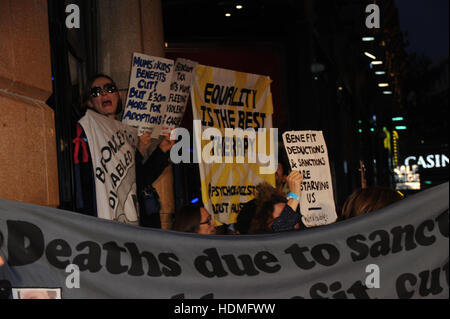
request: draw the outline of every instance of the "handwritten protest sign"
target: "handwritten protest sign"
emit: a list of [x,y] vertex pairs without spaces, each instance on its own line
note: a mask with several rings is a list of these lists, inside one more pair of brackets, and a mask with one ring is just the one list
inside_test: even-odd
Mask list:
[[108,118],[88,109],[85,116],[79,121],[85,132],[88,139],[95,178],[95,188],[98,217],[102,218],[137,225],[138,223],[138,209],[137,198],[135,161],[136,129],[117,121]]
[[337,218],[333,194],[333,188],[330,170],[327,148],[322,131],[290,131],[283,134],[284,145],[287,152],[292,170],[300,171],[303,176],[303,182],[301,188],[300,204],[303,223],[308,227],[318,226],[333,223]]
[[138,53],[134,53],[132,60],[132,67],[130,77],[129,88],[122,122],[134,127],[138,128],[138,136],[146,132],[150,133],[152,137],[157,138],[160,132],[160,126],[163,121],[164,110],[167,102],[172,76],[174,61],[172,60],[150,56]]
[[180,58],[176,60],[168,99],[167,103],[165,107],[162,126],[160,135],[170,136],[170,132],[176,127],[180,126],[186,107],[193,77],[193,72],[197,63],[189,60]]

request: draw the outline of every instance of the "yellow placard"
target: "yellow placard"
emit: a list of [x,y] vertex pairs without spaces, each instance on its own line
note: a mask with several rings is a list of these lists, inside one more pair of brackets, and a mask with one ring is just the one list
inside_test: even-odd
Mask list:
[[[216,225],[229,224],[235,223],[237,215],[243,204],[254,198],[256,185],[265,181],[275,186],[274,170],[262,171],[262,167],[268,167],[264,162],[264,155],[273,157],[271,163],[276,159],[277,135],[272,129],[272,118],[273,108],[270,87],[271,81],[269,77],[200,65],[196,66],[191,95],[194,121],[197,121],[197,136],[201,141],[201,147],[198,151],[203,203],[210,213],[214,213]],[[221,135],[220,139],[207,138],[211,130],[213,136]],[[210,162],[209,154],[215,156],[216,161]],[[241,128],[243,135],[237,135]],[[196,126],[194,122],[194,132]]]

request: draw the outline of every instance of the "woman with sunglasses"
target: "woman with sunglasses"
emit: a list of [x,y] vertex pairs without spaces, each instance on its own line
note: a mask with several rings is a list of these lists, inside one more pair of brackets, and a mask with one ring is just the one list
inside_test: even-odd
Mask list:
[[211,235],[216,234],[215,224],[213,218],[205,208],[198,205],[186,205],[179,210],[175,214],[175,218],[172,230],[176,231]]
[[[81,112],[83,115],[77,124],[76,131],[77,135],[74,141],[75,172],[76,196],[76,211],[87,215],[96,216],[101,216],[98,213],[99,206],[96,202],[95,183],[95,177],[88,140],[81,124],[89,110],[102,115],[112,120],[118,120],[117,117],[122,111],[122,104],[118,89],[112,78],[104,74],[97,74],[89,79],[85,88],[82,99]],[[138,137],[134,159],[136,174],[136,193],[139,195],[145,187],[152,184],[169,164],[169,152],[174,143],[166,138],[160,143],[159,147],[155,149],[148,159],[144,162],[144,155],[150,146],[151,142],[150,134],[146,133]],[[160,228],[159,214],[153,225],[144,225],[147,226]],[[138,216],[144,216],[143,205],[139,205]],[[137,222],[131,222],[133,225]],[[128,215],[126,211],[124,215]],[[118,219],[120,221],[126,221]]]

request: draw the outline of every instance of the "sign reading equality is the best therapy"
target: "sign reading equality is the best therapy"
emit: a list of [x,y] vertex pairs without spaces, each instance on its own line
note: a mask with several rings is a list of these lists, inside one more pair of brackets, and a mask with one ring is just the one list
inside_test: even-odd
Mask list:
[[[194,79],[191,89],[191,94],[194,124],[194,131],[202,135],[201,142],[201,148],[194,148],[201,151],[200,158],[207,153],[217,160],[209,161],[204,160],[199,162],[203,203],[210,213],[214,213],[216,225],[235,223],[243,204],[253,199],[255,195],[256,185],[265,181],[274,185],[274,174],[276,168],[265,173],[264,169],[274,163],[270,160],[274,155],[274,142],[271,134],[273,108],[270,87],[271,81],[269,77],[201,65],[195,67]],[[270,159],[264,164],[264,156]],[[256,146],[258,150],[256,157]],[[253,159],[251,154],[255,155]]]
[[170,82],[172,78],[174,61],[172,60],[159,57],[150,56],[134,52],[132,60],[132,66],[130,76],[129,88],[124,112],[122,122],[139,129],[137,134],[148,132],[155,138],[159,137],[160,126],[162,122],[170,88]]
[[303,182],[301,186],[300,206],[303,223],[308,227],[324,225],[335,222],[337,218],[333,194],[333,188],[330,170],[327,147],[323,135],[322,131],[290,131],[283,134],[284,145],[290,161],[291,169],[302,173],[303,177]]

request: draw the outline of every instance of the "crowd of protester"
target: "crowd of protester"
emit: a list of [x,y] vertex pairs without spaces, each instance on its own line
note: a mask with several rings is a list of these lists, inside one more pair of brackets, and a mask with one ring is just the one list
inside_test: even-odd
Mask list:
[[[254,199],[244,204],[232,229],[226,225],[216,228],[213,215],[200,205],[185,205],[175,213],[172,230],[176,231],[203,234],[260,234],[289,231],[307,228],[302,224],[300,204],[301,186],[303,178],[299,171],[291,171],[284,148],[280,145],[279,151],[278,168],[275,175],[276,186],[274,187],[267,183],[256,185],[256,193]],[[151,144],[150,135],[147,133],[139,136],[135,154],[136,164],[136,179],[139,209],[139,226],[160,228],[161,224],[159,214],[160,206],[157,193],[151,186],[169,163],[169,151],[175,142],[164,138],[150,156],[146,155]],[[77,135],[74,140],[74,148],[85,152],[75,152],[75,170],[74,174],[76,187],[76,211],[93,216],[97,216],[97,209],[95,192],[94,173],[86,136],[81,125],[77,123],[76,131]],[[83,96],[80,118],[89,109],[113,120],[120,120],[116,117],[122,112],[122,105],[118,88],[111,77],[103,74],[98,74],[88,80]],[[338,211],[338,222],[375,211],[402,199],[402,195],[393,190],[377,187],[366,187],[363,183],[362,188],[352,193],[343,205],[342,211]]]

